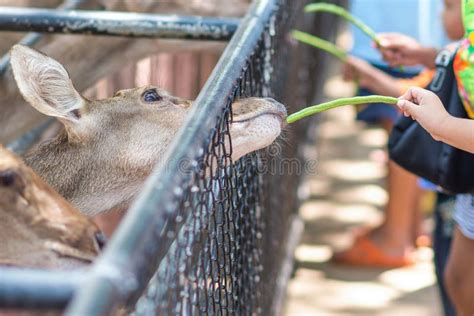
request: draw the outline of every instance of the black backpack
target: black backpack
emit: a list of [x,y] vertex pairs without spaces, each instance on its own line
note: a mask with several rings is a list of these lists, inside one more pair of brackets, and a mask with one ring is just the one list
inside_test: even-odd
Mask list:
[[[434,183],[449,193],[474,193],[474,155],[441,142],[436,141],[415,121],[408,117],[401,117],[396,123],[390,135],[388,146],[390,158],[402,167],[411,172]],[[456,80],[453,69],[453,62],[456,51],[445,47],[438,55],[436,59],[436,73],[428,88],[439,96],[449,113],[456,117],[467,118],[467,114],[459,97]]]

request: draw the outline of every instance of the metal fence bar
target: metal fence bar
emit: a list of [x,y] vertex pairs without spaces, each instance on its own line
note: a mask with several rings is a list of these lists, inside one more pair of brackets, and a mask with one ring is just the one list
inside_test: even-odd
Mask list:
[[5,308],[23,308],[46,309],[61,309],[65,307],[78,287],[81,279],[83,278],[81,272],[64,272],[37,270],[30,270],[24,269],[0,267],[0,307]]
[[165,38],[182,39],[226,41],[230,39],[239,25],[239,19],[233,18],[224,18],[149,14],[99,11],[58,11],[50,9],[41,9],[0,7],[0,31],[38,32],[49,33],[84,34],[131,37]]
[[160,165],[156,167],[146,183],[144,189],[129,211],[109,244],[91,271],[89,276],[66,311],[66,315],[108,315],[117,303],[122,303],[132,293],[141,293],[169,248],[171,243],[165,238],[160,238],[166,235],[170,226],[176,227],[175,219],[176,197],[182,194],[179,184],[183,181],[183,177],[190,176],[183,168],[183,162],[195,162],[204,143],[231,97],[231,93],[236,81],[262,35],[264,29],[277,5],[277,0],[259,0],[254,2],[222,56],[205,86],[197,98],[185,124],[168,150],[168,154]]
[[[29,33],[19,41],[18,44],[26,45],[27,46],[31,46],[38,42],[41,39],[42,35],[41,33]],[[65,0],[61,5],[56,8],[59,10],[71,10],[75,9],[79,6],[85,2],[85,0]],[[0,60],[0,75],[4,73],[8,67],[10,59],[7,52]]]
[[304,228],[304,222],[298,215],[294,215],[291,220],[288,237],[285,247],[285,256],[279,271],[278,276],[276,292],[273,298],[272,309],[272,315],[278,316],[283,314],[285,298],[287,286],[294,268],[294,253],[301,240],[302,235]]
[[8,149],[14,152],[18,155],[22,155],[28,151],[35,143],[37,143],[41,136],[55,121],[55,119],[48,119],[48,120],[36,127],[25,133],[25,134],[11,142],[7,146]]

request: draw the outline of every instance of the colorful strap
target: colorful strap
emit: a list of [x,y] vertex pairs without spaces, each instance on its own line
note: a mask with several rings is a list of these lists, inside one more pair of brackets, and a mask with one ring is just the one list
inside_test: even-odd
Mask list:
[[465,37],[461,43],[455,58],[453,66],[458,84],[459,93],[467,113],[470,118],[474,119],[474,0],[462,0],[463,21],[466,33]]

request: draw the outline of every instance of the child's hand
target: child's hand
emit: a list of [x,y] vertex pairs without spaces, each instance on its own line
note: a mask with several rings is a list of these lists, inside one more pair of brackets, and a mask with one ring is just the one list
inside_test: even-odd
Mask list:
[[429,132],[434,139],[440,140],[439,135],[445,121],[450,118],[450,114],[445,109],[441,101],[436,94],[430,91],[416,87],[411,87],[405,94],[400,97],[397,105],[406,117],[410,116],[414,119],[418,121],[421,126]]
[[395,67],[405,65],[409,66],[419,64],[419,52],[422,47],[416,40],[408,36],[402,34],[396,33],[382,33],[377,35],[378,40],[379,39],[381,47],[378,47],[382,54],[384,59],[390,66]]
[[414,39],[405,35],[397,33],[381,33],[377,35],[381,45],[378,48],[382,54],[385,61],[392,67],[397,67],[405,65],[407,66],[424,65],[429,68],[434,68],[434,63],[437,53],[435,49],[430,48],[426,48],[421,45]]

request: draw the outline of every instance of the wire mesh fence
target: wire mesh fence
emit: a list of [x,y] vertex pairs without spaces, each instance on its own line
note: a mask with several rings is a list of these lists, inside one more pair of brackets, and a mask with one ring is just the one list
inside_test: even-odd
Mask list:
[[320,36],[328,38],[335,33],[335,19],[328,17],[302,16],[302,10],[305,0],[261,0],[254,2],[194,105],[189,119],[178,135],[166,158],[154,171],[141,195],[131,209],[103,254],[84,278],[66,312],[70,315],[109,315],[117,311],[128,312],[137,315],[185,315],[192,314],[231,315],[266,315],[279,313],[286,280],[289,275],[282,272],[290,250],[288,245],[298,208],[297,188],[302,175],[310,170],[312,165],[303,160],[301,151],[307,137],[307,124],[301,124],[284,133],[282,140],[262,151],[245,156],[237,161],[232,161],[232,141],[230,134],[233,100],[244,97],[272,97],[287,105],[288,111],[292,112],[312,102],[320,86],[319,79],[323,72],[323,55],[305,47],[297,46],[287,34],[296,25]]
[[[224,87],[218,90],[226,102],[220,106],[220,110],[208,114],[216,117],[217,123],[204,132],[203,142],[189,149],[196,153],[189,161],[178,156],[180,171],[187,176],[178,177],[177,182],[171,181],[165,201],[170,204],[170,217],[163,228],[162,235],[156,242],[169,245],[144,293],[134,307],[136,315],[211,314],[225,315],[232,314],[247,314],[264,315],[277,312],[277,291],[284,291],[278,283],[286,253],[286,245],[298,204],[297,191],[298,183],[307,166],[298,153],[299,147],[305,139],[304,127],[285,136],[293,146],[277,144],[264,151],[248,155],[236,162],[231,161],[231,153],[225,145],[232,142],[229,132],[229,124],[232,119],[232,103],[235,99],[252,96],[271,97],[285,101],[291,110],[311,101],[319,74],[310,58],[301,59],[303,53],[296,48],[287,35],[306,1],[266,1],[267,8],[270,12],[255,40],[241,64],[237,64],[236,76],[228,90]],[[194,107],[200,108],[199,98]],[[218,65],[215,72],[220,70]]]

